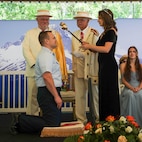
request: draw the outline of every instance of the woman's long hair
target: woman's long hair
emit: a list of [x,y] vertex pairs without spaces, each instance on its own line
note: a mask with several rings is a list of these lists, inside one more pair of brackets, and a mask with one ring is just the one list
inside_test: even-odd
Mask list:
[[114,28],[117,32],[116,22],[114,21],[114,17],[112,11],[108,9],[104,9],[100,11],[99,10],[99,15],[103,20],[104,24],[103,22],[104,26],[103,24],[104,28],[104,33],[105,33],[112,28]]
[[[128,52],[128,56],[126,64],[124,71],[124,78],[128,81],[132,80],[131,79],[131,67],[130,63],[129,52],[131,48],[135,49],[136,53],[138,53],[138,51],[136,47],[135,46],[131,46],[130,48],[129,46]],[[142,81],[142,70],[140,62],[138,56],[136,58],[135,64],[137,76],[137,80],[140,81]]]

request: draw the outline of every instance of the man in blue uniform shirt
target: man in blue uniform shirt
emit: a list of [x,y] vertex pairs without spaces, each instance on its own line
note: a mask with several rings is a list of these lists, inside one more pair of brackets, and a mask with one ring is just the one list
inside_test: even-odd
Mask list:
[[39,132],[41,131],[43,127],[48,126],[53,127],[60,126],[61,120],[61,112],[62,100],[60,94],[60,92],[62,84],[61,73],[59,64],[52,50],[57,47],[57,42],[55,37],[51,31],[44,31],[46,32],[41,32],[39,35],[39,41],[42,47],[41,51],[40,51],[36,61],[35,68],[36,82],[38,89],[37,99],[39,104],[39,106],[42,112],[42,117],[37,116],[25,115],[19,115],[17,118],[14,114],[14,119],[10,129],[11,134],[16,134],[19,132],[26,132],[28,133]]

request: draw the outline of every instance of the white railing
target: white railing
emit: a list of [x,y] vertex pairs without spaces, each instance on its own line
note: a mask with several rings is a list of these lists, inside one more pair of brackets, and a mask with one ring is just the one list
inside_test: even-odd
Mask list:
[[0,74],[0,112],[24,112],[26,111],[27,99],[27,80],[24,74],[24,71],[1,71]]
[[[27,101],[27,80],[24,74],[26,72],[22,71],[0,71],[0,113],[3,112],[24,112],[26,111]],[[64,103],[63,106],[62,111],[72,111],[72,103]]]
[[[24,74],[26,73],[23,71],[0,71],[0,113],[3,112],[26,112],[27,100],[27,80]],[[62,111],[69,112],[73,110],[72,105],[72,103],[64,102],[62,109]],[[119,84],[120,94],[124,85],[120,84],[120,73],[119,75]],[[87,94],[86,103],[86,111],[89,111],[88,104],[88,96]]]

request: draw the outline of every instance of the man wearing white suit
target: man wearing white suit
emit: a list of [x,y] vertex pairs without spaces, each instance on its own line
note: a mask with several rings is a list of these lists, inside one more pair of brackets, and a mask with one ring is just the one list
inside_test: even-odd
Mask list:
[[26,62],[26,73],[28,84],[28,94],[27,105],[27,109],[26,114],[31,115],[39,115],[39,109],[37,99],[37,87],[35,81],[35,72],[34,68],[36,60],[36,58],[38,54],[41,49],[41,46],[38,39],[39,33],[42,31],[47,31],[51,30],[52,32],[56,37],[58,45],[56,49],[53,50],[60,65],[62,75],[62,79],[65,80],[67,79],[67,72],[65,56],[63,43],[60,34],[56,31],[52,29],[49,28],[49,20],[52,16],[50,14],[48,10],[38,10],[36,15],[36,19],[38,26],[37,28],[34,28],[28,31],[27,32],[24,39],[22,46],[23,46],[23,54],[25,58]]
[[[80,50],[79,48],[81,44],[80,40],[79,42],[75,37],[72,37],[72,47],[73,69],[75,77],[75,87],[76,97],[75,95],[76,103],[76,116],[77,120],[78,120],[85,124],[87,123],[86,110],[86,94],[88,94],[88,90],[89,92],[90,96],[90,106],[92,118],[96,121],[99,120],[98,95],[98,86],[97,82],[98,72],[98,62],[97,60],[98,54],[90,51],[88,50]],[[87,25],[92,18],[90,17],[88,12],[77,12],[77,15],[73,18],[77,20],[77,25],[79,28],[79,30],[78,30],[73,33],[77,38],[82,40],[83,41],[93,44],[96,44],[97,38],[98,40],[97,36],[99,35],[97,31]],[[89,91],[88,89],[88,83],[89,84]]]

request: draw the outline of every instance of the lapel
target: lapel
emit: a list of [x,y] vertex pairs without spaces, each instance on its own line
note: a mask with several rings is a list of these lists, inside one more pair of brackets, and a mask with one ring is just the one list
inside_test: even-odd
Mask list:
[[84,39],[82,40],[86,41],[87,41],[87,40],[91,34],[91,28],[89,26],[85,34],[84,35]]

